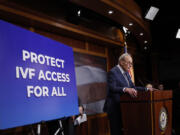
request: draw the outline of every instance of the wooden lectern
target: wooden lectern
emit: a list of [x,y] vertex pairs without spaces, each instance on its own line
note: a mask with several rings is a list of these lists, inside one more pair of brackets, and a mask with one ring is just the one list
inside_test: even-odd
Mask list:
[[123,125],[124,135],[171,135],[172,125],[172,91],[170,90],[163,91],[161,90],[155,90],[157,91],[138,92],[138,96],[137,98],[133,98],[128,95],[125,95],[121,96],[121,103],[122,119]]

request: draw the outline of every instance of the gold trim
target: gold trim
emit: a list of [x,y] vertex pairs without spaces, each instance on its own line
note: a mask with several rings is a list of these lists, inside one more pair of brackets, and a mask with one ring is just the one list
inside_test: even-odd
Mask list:
[[154,125],[153,121],[154,123],[153,110],[153,93],[154,92],[150,91],[151,101],[150,99],[151,105],[151,119],[152,131],[152,135],[154,135]]

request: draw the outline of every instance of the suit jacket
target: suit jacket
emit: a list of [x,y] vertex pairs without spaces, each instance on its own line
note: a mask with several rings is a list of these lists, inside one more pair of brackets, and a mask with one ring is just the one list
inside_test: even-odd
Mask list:
[[116,66],[110,70],[108,74],[107,85],[107,95],[106,100],[104,106],[104,112],[110,113],[116,109],[120,102],[120,96],[125,93],[124,92],[123,90],[126,86],[126,88],[133,88],[137,90],[142,90],[142,91],[144,90],[145,92],[146,88],[144,87],[136,87],[133,83],[129,74],[127,74],[127,78],[129,82],[129,86],[128,83],[124,76],[120,70],[118,66]]

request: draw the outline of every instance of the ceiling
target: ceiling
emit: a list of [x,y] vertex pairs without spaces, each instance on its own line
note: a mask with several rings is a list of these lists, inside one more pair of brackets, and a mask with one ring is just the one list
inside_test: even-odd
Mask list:
[[[134,1],[130,0],[93,0],[89,1],[77,0],[67,0],[69,1],[98,13],[106,18],[109,18],[109,20],[101,18],[101,22],[107,21],[107,24],[113,25],[115,24],[110,24],[112,20],[118,24],[128,27],[130,31],[132,31],[138,40],[143,44],[146,39],[148,42],[147,46],[151,51],[159,53],[168,53],[175,54],[179,53],[180,49],[179,44],[180,40],[175,38],[177,30],[178,30],[180,22],[178,8],[179,3],[178,0],[169,1],[157,0],[134,0]],[[160,9],[157,15],[153,21],[149,21],[144,18],[145,14],[151,5],[158,7]],[[70,16],[73,21],[79,19],[89,24],[88,27],[92,24],[92,20],[88,19],[93,17],[92,16],[89,11],[88,14],[85,14],[84,17],[72,18],[75,15],[71,13]],[[29,0],[28,0],[23,4],[28,3],[28,5],[34,5],[33,8],[37,7],[42,9],[46,7],[44,1],[42,7],[38,5],[40,5],[42,1],[36,4]],[[53,0],[51,3],[47,2],[50,8],[55,2],[56,9],[63,7],[59,6],[63,3],[58,0]],[[104,11],[111,8],[115,10],[114,14],[110,16]],[[11,2],[15,1],[15,2],[20,4],[21,0],[4,0],[4,2]],[[139,13],[138,9],[134,3],[135,1],[139,7],[142,12],[142,17]],[[65,8],[71,11],[75,9],[68,6]],[[143,32],[145,33],[143,37],[140,37],[138,33]],[[95,16],[94,21],[99,19],[101,16]],[[130,21],[134,23],[134,26],[129,26]],[[48,7],[43,9],[48,9],[48,12],[53,12]],[[54,12],[60,14],[59,9]],[[135,8],[138,12],[135,14]],[[60,0],[65,2],[66,0]],[[132,5],[128,5],[129,2]],[[85,11],[81,13],[86,13]],[[97,21],[94,23],[97,24]],[[68,5],[71,3],[67,3]],[[129,9],[126,7],[130,7]],[[125,10],[122,9],[125,8]],[[150,23],[150,28],[149,26]],[[149,32],[150,29],[150,34]]]
[[180,28],[180,21],[179,16],[180,18],[179,11],[179,4],[178,0],[169,1],[157,0],[149,0],[145,1],[139,0],[135,0],[137,3],[141,8],[143,12],[143,15],[146,15],[145,14],[151,5],[159,8],[159,11],[157,15],[153,21],[149,21],[150,23],[150,27],[152,38],[152,50],[159,53],[171,53],[171,54],[175,53],[179,53],[180,49],[180,44],[179,46],[180,40],[175,38],[178,28]]
[[[148,34],[144,29],[144,32],[148,35],[144,35],[144,39],[143,39],[136,33],[140,33],[142,26],[140,27],[137,25],[133,25],[135,26],[131,27],[128,26],[128,21],[130,21],[130,20],[125,17],[119,18],[121,17],[109,17],[107,16],[102,12],[98,10],[103,9],[99,7],[97,3],[96,6],[89,6],[91,5],[89,4],[84,4],[87,2],[82,2],[82,0],[69,0],[79,5],[84,6],[91,9],[98,13],[100,13],[116,22],[117,22],[125,26],[129,27],[129,29],[129,30],[133,32],[138,40],[143,44],[144,41],[148,39],[149,40],[148,44],[144,45],[144,47],[147,46],[148,52],[155,52],[159,54],[169,53],[167,54],[171,55],[175,53],[178,54],[180,50],[180,39],[175,39],[177,31],[180,26],[180,22],[178,8],[179,3],[178,0],[169,1],[157,0],[134,0],[140,8],[142,11],[142,21],[144,21],[146,26],[150,28],[150,31],[151,39],[149,38]],[[158,13],[153,21],[146,20],[144,17],[151,5],[159,8],[159,12]],[[101,0],[100,2],[101,4],[108,0]],[[110,2],[117,2],[121,0],[114,0]],[[119,10],[119,14],[121,14],[122,10]],[[94,0],[93,0],[89,3],[92,3],[92,5]],[[131,22],[132,21],[136,20],[131,18],[132,19]],[[122,20],[126,20],[123,23]],[[137,24],[138,24],[138,22],[133,22]],[[146,25],[150,24],[150,27]],[[121,1],[122,2],[126,2],[122,0]],[[128,11],[131,12],[131,10]]]
[[149,21],[150,23],[150,27],[152,38],[151,52],[157,54],[158,68],[158,72],[159,80],[163,82],[164,85],[165,83],[165,87],[169,89],[176,88],[180,77],[180,69],[179,71],[180,65],[180,39],[176,39],[176,34],[180,26],[179,4],[178,0],[167,1],[159,0],[150,0],[146,1],[138,0],[134,0],[138,3],[142,10],[144,15],[146,13],[149,6],[152,5],[158,7],[159,7],[159,11],[157,15],[153,21]]
[[[179,45],[180,41],[180,40],[175,38],[177,30],[178,30],[180,22],[178,8],[178,4],[179,6],[178,0],[169,1],[157,0],[133,0],[135,1],[129,0],[93,0],[89,1],[77,0],[67,0],[79,5],[80,5],[100,14],[111,20],[112,20],[118,24],[123,25],[128,27],[130,31],[134,32],[136,37],[143,44],[145,40],[151,41],[147,43],[147,45],[149,49],[150,49],[155,52],[161,53],[168,53],[166,52],[173,54],[174,52],[179,53],[180,49]],[[145,14],[151,5],[158,7],[160,9],[157,15],[153,21],[149,21],[145,19],[144,18]],[[44,9],[48,9],[48,12],[52,12],[49,8],[45,8],[45,1],[43,2],[43,6],[38,6],[40,5],[42,1],[36,4],[29,0],[27,0],[28,5],[34,5],[33,8],[37,7],[38,8]],[[134,3],[131,3],[131,5],[126,4],[131,2],[135,2],[139,5],[141,10],[142,10],[142,16],[139,16],[141,15],[135,13],[133,9],[135,8],[139,10]],[[92,24],[92,20],[90,23],[90,16],[92,19],[90,12],[88,14],[84,15],[87,18],[78,18],[87,23]],[[47,2],[50,8],[53,3],[56,3],[57,7],[55,8],[61,8],[61,4],[59,0],[53,0],[51,3]],[[111,8],[118,12],[116,12],[112,15],[111,16],[107,15],[107,12],[104,12],[104,9],[109,9]],[[7,2],[15,1],[15,2],[20,4],[21,0],[5,0],[3,1],[9,3]],[[145,33],[143,37],[139,37],[139,33],[143,31]],[[108,25],[112,21],[101,19],[102,21],[101,22],[107,21]],[[129,22],[133,22],[135,26],[128,26]],[[57,13],[60,14],[59,10],[54,10],[55,12],[53,13]],[[72,19],[76,21],[72,16],[75,14],[70,14],[71,18]],[[74,9],[68,6],[69,7],[64,7],[68,9]],[[98,17],[94,17],[94,21],[95,19],[96,21],[99,16]],[[148,24],[150,24],[150,34],[149,32],[149,28]],[[131,8],[127,9],[126,5]],[[125,4],[123,5],[119,4],[121,3]],[[127,10],[123,10],[124,7]],[[63,1],[68,1],[66,0],[60,0]],[[54,7],[51,9],[54,9],[55,5]],[[96,23],[94,24],[97,24],[97,20]]]

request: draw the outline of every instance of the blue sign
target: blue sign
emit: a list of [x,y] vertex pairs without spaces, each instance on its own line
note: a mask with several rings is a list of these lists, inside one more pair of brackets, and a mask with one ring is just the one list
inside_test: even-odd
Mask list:
[[78,113],[78,102],[74,66],[74,61],[73,52],[72,48],[60,43],[24,29],[0,20],[0,129],[4,129],[9,128],[26,125],[43,121],[46,121],[79,114]]

